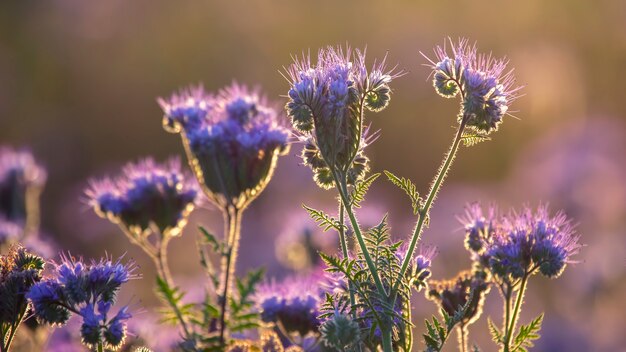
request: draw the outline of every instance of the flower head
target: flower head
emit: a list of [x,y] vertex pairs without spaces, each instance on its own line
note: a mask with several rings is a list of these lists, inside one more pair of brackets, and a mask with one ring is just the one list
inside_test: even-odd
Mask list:
[[30,253],[22,247],[18,246],[12,246],[8,255],[0,255],[0,298],[0,323],[5,329],[5,324],[14,324],[19,321],[28,303],[25,297],[26,292],[41,280],[41,276],[44,266],[44,259]]
[[470,299],[471,300],[462,320],[465,325],[473,323],[480,317],[485,299],[490,290],[490,284],[485,273],[481,271],[469,271],[461,271],[455,278],[445,281],[431,281],[429,284],[429,289],[426,293],[426,297],[435,302],[450,316],[454,316],[460,307],[464,307]]
[[158,164],[152,159],[148,158],[135,163],[128,164],[117,178],[107,178],[92,181],[86,192],[89,199],[89,203],[101,217],[105,217],[136,234],[143,234],[154,224],[162,234],[178,235],[186,224],[188,215],[200,200],[198,188],[190,176],[182,172],[179,159],[173,158],[162,164]]
[[288,95],[290,100],[285,107],[295,129],[300,133],[305,145],[302,156],[305,163],[312,168],[316,182],[323,188],[331,188],[334,183],[334,176],[337,172],[344,174],[350,184],[364,176],[368,169],[368,160],[364,153],[364,149],[369,142],[363,122],[364,109],[377,112],[383,110],[389,103],[391,91],[388,84],[401,74],[386,70],[385,59],[375,64],[369,73],[365,65],[365,52],[356,50],[328,47],[319,51],[316,64],[312,64],[309,56],[295,61],[286,71],[291,85]]
[[167,101],[159,100],[165,112],[165,126],[174,126],[166,130],[181,133],[191,166],[209,198],[221,206],[231,205],[240,206],[248,203],[262,191],[271,177],[277,160],[277,156],[287,151],[290,131],[282,125],[277,111],[257,89],[250,89],[245,86],[234,83],[221,90],[214,97],[199,89],[191,89],[174,96]]
[[37,201],[38,195],[46,180],[47,174],[44,168],[37,164],[32,154],[26,151],[19,151],[6,147],[0,147],[0,215],[3,215],[8,220],[16,222],[25,222],[30,203]]
[[[417,291],[426,286],[426,281],[431,275],[431,270],[430,270],[432,261],[437,253],[437,248],[434,246],[420,246],[417,252],[409,263],[407,274],[409,276],[409,280],[413,285]],[[395,254],[398,260],[398,264],[401,265],[405,258],[408,251],[408,243],[404,243]]]
[[515,80],[512,70],[506,71],[506,67],[509,62],[505,59],[495,59],[491,55],[479,54],[475,45],[470,45],[466,39],[461,39],[455,44],[450,40],[452,54],[450,55],[445,46],[436,46],[435,51],[435,59],[430,59],[424,55],[430,63],[433,73],[433,84],[437,93],[446,98],[451,98],[460,94],[462,101],[459,116],[459,123],[463,122],[472,129],[483,134],[487,134],[497,129],[504,115],[508,112],[510,104],[515,100],[521,87],[515,86]]
[[269,323],[274,323],[279,322],[289,332],[296,332],[303,336],[310,332],[317,332],[320,325],[320,320],[318,319],[323,293],[320,286],[320,282],[318,276],[309,276],[307,277],[290,277],[279,283],[274,282],[270,282],[260,286],[255,299],[263,321]]
[[558,213],[554,216],[550,216],[546,206],[541,206],[535,211],[527,207],[518,212],[512,211],[507,214],[496,217],[492,210],[488,221],[483,218],[479,205],[472,205],[467,213],[474,216],[473,224],[470,215],[466,221],[466,229],[470,237],[474,227],[482,227],[478,249],[468,248],[476,253],[480,263],[491,271],[493,275],[502,280],[509,281],[520,279],[537,271],[549,278],[558,277],[563,271],[567,264],[574,261],[570,258],[580,250],[579,238],[570,222],[563,213]]

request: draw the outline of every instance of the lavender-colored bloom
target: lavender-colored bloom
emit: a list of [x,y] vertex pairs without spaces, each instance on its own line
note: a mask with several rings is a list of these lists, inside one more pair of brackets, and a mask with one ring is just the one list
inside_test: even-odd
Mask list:
[[464,217],[459,217],[458,219],[464,227],[466,233],[465,244],[466,248],[474,252],[480,252],[485,248],[485,243],[495,232],[497,210],[494,206],[490,206],[484,215],[482,208],[478,202],[467,205]]
[[26,151],[19,151],[6,147],[0,147],[0,215],[4,215],[7,220],[18,222],[25,222],[28,208],[28,202],[36,200],[38,193],[45,183],[47,175],[46,171],[41,166],[37,164],[32,154]]
[[[506,281],[520,279],[537,271],[550,278],[558,277],[562,272],[568,263],[574,262],[570,258],[580,250],[579,238],[570,222],[563,213],[558,213],[554,216],[550,217],[546,206],[541,206],[534,212],[526,206],[521,212],[512,212],[490,221],[496,223],[491,231],[484,238],[484,250],[477,253],[480,263],[486,267],[497,277]],[[473,205],[468,212],[480,214]]]
[[459,122],[466,120],[466,126],[486,134],[497,129],[504,115],[508,112],[510,104],[516,99],[521,88],[515,86],[515,79],[511,70],[505,71],[508,63],[507,59],[495,59],[491,55],[479,54],[475,45],[470,45],[466,39],[460,39],[456,44],[449,40],[453,55],[449,55],[445,46],[436,46],[435,51],[435,59],[430,59],[425,55],[433,71],[433,84],[437,93],[446,98],[451,98],[460,94],[462,101]]
[[391,91],[388,84],[400,75],[386,69],[385,58],[379,63],[375,63],[369,73],[365,65],[365,52],[356,50],[328,47],[319,51],[316,64],[312,64],[310,57],[305,56],[293,63],[286,71],[291,85],[288,95],[290,100],[286,106],[287,113],[291,118],[294,128],[300,133],[305,145],[302,156],[305,163],[312,168],[316,182],[320,187],[328,189],[334,185],[334,173],[344,173],[351,184],[362,178],[368,169],[368,160],[364,154],[364,149],[369,142],[363,122],[364,109],[377,112],[385,108],[389,103]]
[[301,336],[305,336],[308,332],[317,332],[320,325],[319,315],[319,311],[323,295],[320,278],[315,275],[307,277],[290,277],[279,283],[273,282],[263,284],[258,289],[255,299],[260,312],[261,318],[264,322],[271,323],[279,322],[288,332],[298,332]]
[[290,131],[282,125],[277,111],[257,89],[249,89],[245,86],[234,83],[212,96],[199,89],[191,90],[176,95],[168,101],[160,100],[166,116],[167,125],[174,126],[167,131],[181,133],[191,166],[209,198],[219,205],[233,205],[240,206],[248,202],[262,191],[273,174],[278,155],[287,152]]
[[136,234],[144,234],[154,224],[160,232],[175,235],[179,234],[186,224],[187,217],[200,199],[198,188],[190,176],[182,172],[179,158],[171,158],[165,163],[159,164],[149,157],[134,164],[130,163],[124,167],[122,173],[117,177],[91,181],[90,186],[86,193],[89,199],[89,203],[101,217],[105,217]]
[[[434,246],[420,246],[409,263],[407,274],[415,289],[419,291],[421,289],[426,286],[426,281],[431,275],[431,271],[430,269],[432,261],[437,253],[437,248]],[[408,249],[408,243],[404,243],[395,253],[398,260],[398,265],[401,265],[405,259]]]

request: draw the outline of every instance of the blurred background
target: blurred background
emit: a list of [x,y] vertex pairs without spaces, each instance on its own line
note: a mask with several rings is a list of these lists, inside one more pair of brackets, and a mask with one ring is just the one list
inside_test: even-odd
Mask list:
[[[288,84],[279,72],[292,61],[290,57],[328,45],[345,44],[367,49],[369,62],[388,54],[388,61],[409,73],[392,83],[394,92],[390,106],[382,112],[365,117],[383,134],[368,150],[375,171],[389,170],[412,179],[424,194],[453,136],[458,102],[439,98],[432,88],[421,52],[428,54],[449,35],[477,41],[480,51],[508,57],[525,94],[512,105],[516,119],[508,116],[492,141],[462,150],[433,209],[431,225],[422,240],[440,248],[433,265],[433,278],[448,278],[471,264],[456,217],[468,201],[497,202],[503,209],[548,202],[554,212],[560,208],[576,221],[585,247],[558,281],[535,278],[531,281],[522,323],[546,311],[542,337],[535,351],[626,351],[626,250],[626,107],[623,83],[626,79],[626,2],[621,0],[435,1],[201,1],[112,0],[96,2],[76,1],[7,1],[0,5],[0,143],[30,149],[49,172],[48,183],[42,197],[42,229],[62,248],[87,257],[127,254],[139,263],[145,279],[135,281],[122,298],[151,314],[158,302],[152,291],[154,268],[142,252],[132,246],[114,225],[96,217],[84,203],[83,191],[89,178],[114,173],[126,162],[150,155],[162,160],[171,155],[184,155],[179,138],[161,129],[162,112],[154,100],[188,84],[203,83],[208,90],[216,90],[234,80],[261,85],[268,96],[284,105]],[[301,146],[294,145],[289,156],[280,160],[275,178],[245,216],[239,271],[264,264],[270,277],[284,277],[292,270],[274,243],[308,227],[325,245],[335,240],[335,233],[318,234],[300,207],[301,203],[335,212],[333,193],[318,190],[297,157]],[[362,223],[377,223],[387,211],[395,238],[406,238],[413,227],[410,206],[403,193],[381,180],[373,187],[360,216]],[[171,261],[178,285],[191,288],[202,278],[195,254],[196,227],[191,225],[181,238],[172,242]],[[220,213],[209,207],[195,212],[190,224],[200,223],[219,234],[222,226]],[[414,299],[416,331],[421,334],[424,316],[436,313],[436,307],[421,296]],[[484,317],[472,329],[470,339],[486,351],[493,351]],[[484,310],[499,322],[501,315],[501,301],[494,289]]]

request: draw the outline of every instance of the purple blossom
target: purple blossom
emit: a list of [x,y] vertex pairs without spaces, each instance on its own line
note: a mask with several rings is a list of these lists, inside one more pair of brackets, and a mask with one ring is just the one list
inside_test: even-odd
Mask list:
[[458,219],[464,227],[466,233],[465,244],[466,248],[474,252],[479,252],[485,247],[485,241],[493,235],[495,230],[497,210],[495,206],[490,206],[484,215],[482,208],[478,202],[467,205],[464,217],[459,217]]
[[167,232],[172,235],[178,234],[186,224],[187,216],[200,201],[199,191],[196,184],[190,176],[181,171],[181,166],[178,158],[172,158],[162,164],[158,164],[151,157],[134,164],[130,163],[125,166],[118,177],[91,181],[90,186],[86,191],[90,204],[95,210],[97,214],[123,226],[134,232],[142,234],[153,224],[163,233]]
[[436,46],[435,51],[435,59],[430,59],[425,55],[433,71],[433,84],[437,93],[446,98],[451,98],[460,94],[462,101],[459,122],[465,119],[467,126],[483,133],[488,133],[497,129],[504,115],[508,112],[510,104],[516,99],[521,88],[515,85],[515,78],[512,70],[505,71],[509,60],[503,59],[495,59],[489,54],[478,54],[476,46],[469,44],[467,39],[460,39],[456,44],[449,39],[452,55],[449,55],[446,46]]
[[[419,290],[426,286],[426,281],[431,275],[431,271],[430,269],[432,262],[437,253],[437,247],[428,245],[426,246],[420,246],[409,263],[407,273],[410,277],[416,289]],[[398,265],[401,265],[405,259],[408,249],[408,243],[404,243],[395,253],[398,260]]]
[[384,109],[389,103],[391,91],[388,84],[401,74],[386,69],[386,59],[374,64],[369,73],[365,65],[365,52],[355,50],[329,47],[319,50],[316,64],[312,64],[310,56],[304,56],[293,63],[286,71],[291,86],[287,96],[291,99],[285,107],[295,129],[301,134],[300,138],[306,144],[302,160],[314,170],[316,181],[320,187],[331,188],[334,181],[332,175],[336,171],[347,172],[348,181],[352,183],[363,176],[367,170],[367,159],[362,152],[368,143],[362,116],[364,109],[377,112]]
[[258,195],[272,175],[278,155],[287,152],[290,131],[282,123],[276,108],[256,89],[250,89],[245,86],[234,83],[212,96],[199,89],[190,89],[173,97],[168,101],[161,99],[160,102],[166,115],[167,125],[173,125],[168,131],[181,133],[192,168],[209,198],[221,205],[244,202]]
[[288,332],[298,332],[302,337],[310,332],[317,332],[321,322],[318,318],[321,302],[323,298],[322,284],[319,275],[313,275],[305,277],[290,277],[279,283],[274,281],[261,285],[258,289],[255,299],[263,321],[269,323],[275,323],[279,322]]
[[[581,247],[579,243],[579,238],[570,222],[564,214],[560,212],[551,217],[546,206],[539,206],[536,211],[526,207],[518,212],[512,211],[505,215],[496,217],[494,211],[490,211],[489,231],[484,231],[481,235],[481,248],[475,251],[481,264],[487,267],[495,275],[504,280],[515,280],[531,274],[537,270],[545,276],[551,278],[558,277],[563,271],[567,264],[574,261],[570,258],[577,253]],[[472,230],[471,221],[484,225],[488,222],[483,220],[482,211],[478,205],[470,205],[467,211],[468,217],[465,221],[470,235]]]

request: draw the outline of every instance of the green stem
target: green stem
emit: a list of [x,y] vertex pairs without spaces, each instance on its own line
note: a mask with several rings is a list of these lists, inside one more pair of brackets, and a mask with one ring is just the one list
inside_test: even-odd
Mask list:
[[384,329],[382,332],[382,343],[383,351],[386,352],[393,352],[392,341],[392,331],[389,329]]
[[459,341],[460,347],[459,345],[459,350],[462,352],[466,352],[467,350],[467,328],[465,324],[461,322],[460,326],[458,327]]
[[[346,237],[344,224],[345,222],[345,211],[343,206],[340,200],[339,209],[339,222],[341,226],[339,230],[339,235],[341,244],[341,248],[342,252],[344,258],[349,258],[349,254]],[[352,282],[348,280],[348,287],[352,312],[353,319],[356,319],[356,311],[353,310],[356,304],[355,294]]]
[[347,192],[347,184],[345,178],[340,179],[335,176],[335,181],[343,204],[349,218],[356,238],[370,272],[371,273],[378,291],[382,295],[387,295],[375,265],[368,250],[358,223],[353,211]]
[[232,278],[235,274],[236,262],[239,244],[241,217],[243,211],[233,206],[229,206],[226,210],[225,215],[225,223],[227,236],[227,255],[223,258],[222,267],[223,281],[220,310],[220,332],[219,337],[221,346],[225,346],[225,340],[228,296],[229,294]]
[[525,274],[521,282],[521,286],[519,291],[516,297],[515,306],[512,314],[510,318],[510,322],[507,322],[508,326],[506,331],[509,332],[505,336],[505,341],[504,352],[510,352],[510,343],[515,330],[516,324],[519,317],[518,317],[520,310],[521,304],[523,300],[528,280],[528,274]]
[[[398,277],[404,277],[414,253],[415,248],[421,236],[423,228],[431,207],[456,155],[462,139],[462,136],[467,120],[465,116],[460,124],[453,142],[435,178],[423,207],[419,212],[419,218],[413,233],[409,247],[405,258],[404,258],[400,273]],[[395,283],[391,292],[395,300],[401,280],[397,280]]]
[[103,343],[102,342],[98,342],[97,349],[98,352],[104,352],[104,351]]

